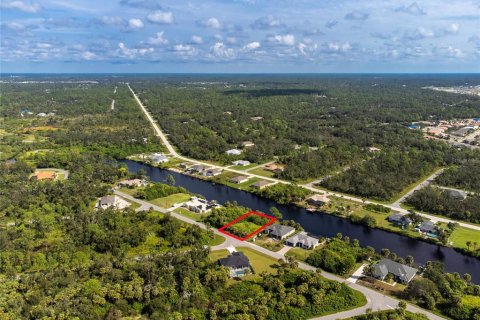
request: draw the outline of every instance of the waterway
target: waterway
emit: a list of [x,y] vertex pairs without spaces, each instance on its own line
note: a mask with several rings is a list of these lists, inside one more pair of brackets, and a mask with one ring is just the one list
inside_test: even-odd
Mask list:
[[268,213],[271,207],[277,207],[283,215],[283,219],[293,220],[301,224],[305,231],[320,237],[332,237],[339,233],[352,239],[358,239],[361,246],[371,246],[378,252],[383,248],[387,248],[401,257],[413,256],[416,263],[421,265],[434,260],[443,262],[448,272],[469,273],[472,277],[473,282],[480,283],[480,260],[472,257],[467,256],[450,248],[436,245],[397,234],[377,229],[372,229],[359,224],[355,224],[346,219],[325,213],[311,213],[302,208],[292,205],[282,205],[275,202],[244,191],[213,183],[167,170],[161,169],[129,160],[123,161],[127,165],[130,172],[136,172],[143,168],[152,181],[163,182],[170,173],[175,178],[175,185],[183,187],[193,193],[200,194],[209,200],[216,200],[220,203],[234,202],[257,211]]

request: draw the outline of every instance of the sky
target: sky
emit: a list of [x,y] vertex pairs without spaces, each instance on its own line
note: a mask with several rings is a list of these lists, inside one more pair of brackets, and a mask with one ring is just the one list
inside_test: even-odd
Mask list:
[[377,0],[189,0],[0,0],[1,16],[0,72],[87,73],[91,72],[122,73],[319,73],[393,72],[397,73],[480,72],[480,0],[427,0],[423,1]]

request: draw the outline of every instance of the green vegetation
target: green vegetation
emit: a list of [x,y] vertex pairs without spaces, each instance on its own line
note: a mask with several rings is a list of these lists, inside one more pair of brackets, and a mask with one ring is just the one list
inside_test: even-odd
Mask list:
[[312,192],[302,187],[291,184],[287,184],[277,183],[277,184],[267,187],[263,189],[254,191],[259,196],[273,200],[280,204],[284,204],[297,203],[304,200]]
[[383,213],[390,213],[391,211],[391,209],[387,207],[383,206],[379,204],[374,204],[371,203],[366,205],[365,204],[364,208],[369,211]]
[[435,183],[444,186],[467,190],[475,192],[480,193],[480,159],[472,159],[458,166],[451,167],[445,170],[440,176],[436,178]]
[[137,188],[135,195],[136,198],[144,199],[150,201],[154,199],[160,198],[164,198],[176,194],[182,194],[181,198],[183,198],[183,194],[187,194],[189,192],[185,188],[181,187],[176,187],[161,183],[152,183],[145,187]]
[[372,312],[359,316],[347,319],[348,320],[428,320],[428,317],[420,313],[412,313],[399,307],[395,310],[391,310]]
[[433,187],[427,187],[417,191],[407,199],[406,204],[407,204],[418,210],[442,215],[453,219],[466,221],[474,223],[480,223],[480,195],[469,196],[463,200],[458,199],[445,190]]
[[165,208],[169,208],[173,206],[175,204],[181,203],[187,201],[191,198],[191,194],[181,193],[175,193],[168,196],[160,198],[158,198],[148,201],[150,202],[161,207]]
[[256,274],[261,274],[262,272],[266,272],[272,274],[277,274],[277,269],[272,267],[273,265],[277,265],[278,261],[269,256],[266,255],[260,252],[255,251],[247,247],[237,247],[236,250],[244,253],[249,259],[253,269]]

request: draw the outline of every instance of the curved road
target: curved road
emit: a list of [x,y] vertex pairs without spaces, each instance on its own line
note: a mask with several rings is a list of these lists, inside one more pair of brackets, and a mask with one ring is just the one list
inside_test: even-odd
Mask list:
[[[176,151],[170,143],[161,129],[128,83],[126,83],[135,99],[154,129],[156,134],[160,138],[170,154],[174,157],[182,160],[197,164],[200,164],[215,168],[237,173],[241,175],[258,178],[278,183],[290,184],[291,182],[274,178],[262,176],[250,173],[251,172],[237,170],[222,166],[215,165],[186,157],[176,152]],[[327,195],[331,195],[353,201],[363,203],[380,204],[376,202],[372,201],[364,201],[363,199],[352,196],[345,195],[329,191],[323,191],[315,188],[307,184],[304,184],[299,186],[301,186],[316,193],[322,192]],[[447,223],[451,222],[458,223],[460,226],[480,231],[480,225],[474,225],[467,223],[450,219],[422,213],[418,213],[418,214],[435,222],[440,222]],[[402,208],[397,204],[398,201],[391,205],[383,204],[382,205],[400,213],[408,214],[408,210]],[[416,188],[410,191],[407,195],[416,190]],[[432,176],[431,176],[425,180],[429,180]],[[422,186],[424,182],[418,185]],[[434,175],[438,173],[437,171]]]

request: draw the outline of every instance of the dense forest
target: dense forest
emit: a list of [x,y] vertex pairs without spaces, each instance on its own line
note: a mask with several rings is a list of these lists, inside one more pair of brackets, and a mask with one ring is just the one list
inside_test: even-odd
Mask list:
[[434,182],[438,184],[444,186],[462,189],[478,193],[480,193],[480,156],[476,159],[472,159],[460,165],[453,167],[449,168],[442,173]]

